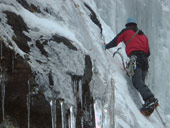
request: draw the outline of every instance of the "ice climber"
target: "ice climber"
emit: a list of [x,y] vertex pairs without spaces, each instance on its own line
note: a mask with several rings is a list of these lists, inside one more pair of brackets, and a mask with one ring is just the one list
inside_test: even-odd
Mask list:
[[133,69],[134,73],[134,74],[132,77],[133,86],[138,90],[142,97],[144,101],[144,103],[142,106],[140,111],[145,115],[148,116],[151,114],[158,105],[158,101],[154,96],[154,95],[151,91],[146,85],[145,82],[145,78],[148,71],[149,66],[148,62],[148,58],[150,55],[150,51],[149,46],[148,39],[144,33],[140,30],[139,30],[137,26],[137,22],[135,17],[132,17],[128,18],[125,25],[126,27],[112,40],[107,44],[104,46],[105,50],[110,48],[115,47],[121,42],[125,42],[124,43],[126,46],[125,50],[127,55],[130,59],[130,60],[135,58],[135,65]]

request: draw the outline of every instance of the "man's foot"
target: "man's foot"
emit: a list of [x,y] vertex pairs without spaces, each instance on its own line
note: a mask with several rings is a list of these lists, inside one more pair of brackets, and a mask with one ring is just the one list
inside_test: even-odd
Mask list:
[[146,116],[150,116],[153,112],[155,108],[159,105],[158,102],[158,100],[154,98],[150,99],[146,101],[145,100],[145,104],[143,104],[140,110],[142,114]]

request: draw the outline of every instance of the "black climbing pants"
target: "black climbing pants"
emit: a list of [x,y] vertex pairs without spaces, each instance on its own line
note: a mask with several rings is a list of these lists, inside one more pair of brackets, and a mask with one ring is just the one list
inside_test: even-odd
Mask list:
[[149,65],[148,66],[148,61],[147,57],[143,51],[135,51],[130,55],[135,55],[137,57],[136,62],[136,69],[134,71],[135,75],[134,73],[134,76],[132,76],[132,80],[134,87],[138,90],[142,97],[144,101],[148,100],[149,98],[153,98],[154,96],[152,92],[150,90],[145,83],[145,78],[147,74]]
[[153,93],[152,93],[148,87],[147,87],[145,83],[145,79],[147,72],[147,70],[143,70],[139,67],[137,65],[137,67],[134,72],[135,72],[134,76],[132,77],[132,81],[135,88],[138,90],[142,97],[144,101],[148,100],[149,98],[154,97]]

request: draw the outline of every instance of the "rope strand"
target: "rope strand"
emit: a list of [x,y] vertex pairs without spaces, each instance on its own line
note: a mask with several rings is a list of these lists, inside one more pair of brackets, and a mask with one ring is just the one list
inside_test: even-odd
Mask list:
[[158,116],[160,120],[164,127],[164,128],[168,128],[166,126],[166,124],[163,120],[163,119],[160,114],[158,110],[156,109],[158,108],[155,109]]

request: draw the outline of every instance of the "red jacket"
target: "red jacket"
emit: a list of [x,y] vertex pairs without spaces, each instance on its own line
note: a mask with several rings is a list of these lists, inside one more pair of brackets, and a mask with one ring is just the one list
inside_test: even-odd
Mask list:
[[[151,55],[150,54],[148,39],[141,30],[140,30],[136,36],[126,45],[126,53],[128,56],[132,53],[130,52],[137,51],[144,51],[147,56]],[[106,49],[110,49],[109,48],[117,46],[119,43],[123,41],[125,43],[132,38],[132,36],[136,33],[137,29],[137,27],[132,27],[134,28],[126,28],[121,31],[115,38],[106,45]]]

